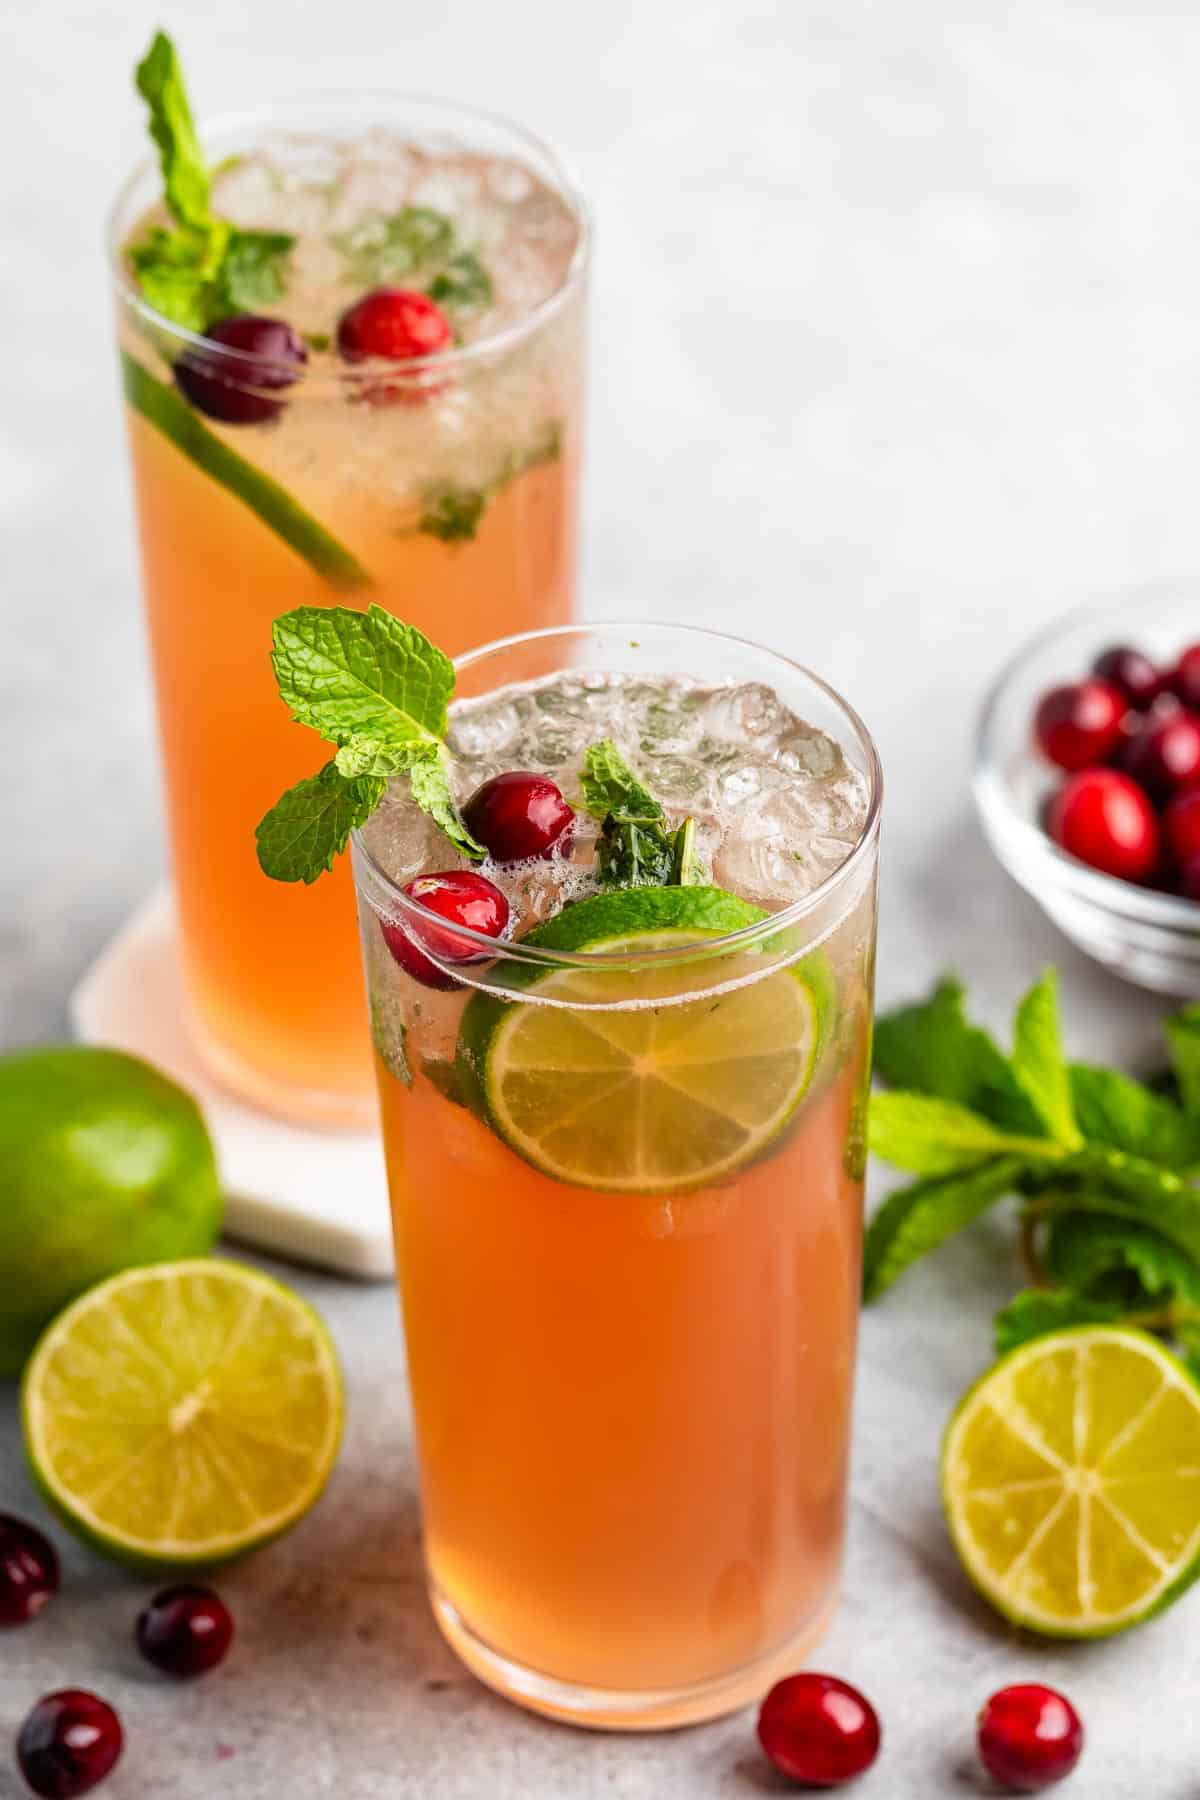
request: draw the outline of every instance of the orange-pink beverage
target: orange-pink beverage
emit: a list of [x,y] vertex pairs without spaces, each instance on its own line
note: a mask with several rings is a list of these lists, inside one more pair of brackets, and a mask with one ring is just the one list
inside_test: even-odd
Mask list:
[[[212,160],[233,157],[214,178],[213,209],[244,227],[294,233],[283,294],[258,310],[289,323],[308,358],[281,389],[274,364],[228,352],[215,365],[221,392],[186,382],[197,345],[146,307],[124,253],[159,220],[157,175],[143,172],[125,191],[115,221],[119,328],[185,974],[195,1037],[216,1070],[245,1095],[286,1113],[348,1121],[372,1110],[370,1054],[347,871],[338,868],[309,891],[264,880],[255,857],[254,825],[282,790],[318,767],[326,754],[280,708],[268,659],[272,619],[297,605],[384,604],[456,653],[485,638],[564,621],[574,611],[586,235],[578,203],[548,154],[501,123],[433,105],[399,101],[303,105],[205,135]],[[430,365],[349,361],[338,351],[338,318],[379,285],[435,293],[455,339]],[[247,418],[244,403],[266,396],[267,417]]]
[[[354,847],[435,1610],[447,1637],[477,1674],[518,1701],[580,1721],[632,1727],[710,1717],[754,1697],[818,1637],[835,1601],[844,1527],[858,1297],[879,783],[870,739],[834,695],[784,660],[702,632],[642,627],[567,631],[465,659],[450,732],[461,793],[508,768],[549,773],[579,810],[570,849],[523,865],[483,865],[514,909],[510,941],[472,946],[488,961],[436,958],[443,986],[414,975],[404,943],[439,948],[399,889],[416,874],[457,866],[453,851],[397,783]],[[598,822],[580,807],[580,772],[588,745],[611,737],[677,826],[692,817],[701,867],[693,885],[606,888],[597,863]]]

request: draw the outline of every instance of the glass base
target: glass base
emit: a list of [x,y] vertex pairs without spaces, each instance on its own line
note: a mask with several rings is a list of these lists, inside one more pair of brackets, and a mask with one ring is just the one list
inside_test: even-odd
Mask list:
[[360,1132],[378,1126],[378,1103],[373,1085],[360,1095],[331,1093],[277,1082],[214,1040],[200,1025],[193,1006],[187,1006],[186,1027],[195,1048],[212,1077],[238,1099],[256,1109],[304,1126]]
[[477,1678],[509,1700],[535,1712],[569,1724],[596,1729],[635,1731],[676,1728],[710,1721],[761,1700],[775,1681],[799,1668],[826,1631],[836,1607],[837,1593],[790,1638],[763,1656],[720,1677],[675,1689],[630,1691],[595,1689],[564,1682],[510,1660],[478,1637],[445,1596],[431,1584],[430,1599],[439,1628],[458,1657]]

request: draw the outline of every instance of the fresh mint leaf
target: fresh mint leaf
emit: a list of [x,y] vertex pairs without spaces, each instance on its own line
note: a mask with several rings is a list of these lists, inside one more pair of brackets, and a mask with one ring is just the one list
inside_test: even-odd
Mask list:
[[1066,1148],[1075,1149],[1083,1142],[1074,1114],[1069,1074],[1062,1048],[1058,1003],[1057,977],[1054,971],[1047,969],[1018,1005],[1014,1028],[1013,1075],[1051,1137]]
[[[877,1299],[911,1264],[937,1248],[1013,1190],[1021,1168],[1020,1159],[1000,1155],[969,1170],[918,1182],[893,1192],[871,1219],[864,1246],[863,1294],[867,1302]],[[879,1098],[872,1099],[872,1114]]]
[[219,280],[225,240],[223,233],[211,230],[199,232],[188,228],[170,230],[157,226],[151,227],[145,239],[130,248],[129,257],[145,301],[159,313],[184,329],[201,334],[211,322],[218,307]]
[[563,431],[559,421],[550,421],[527,446],[510,450],[502,460],[491,480],[483,487],[463,488],[439,487],[426,492],[423,502],[424,508],[414,528],[417,533],[429,535],[449,544],[471,541],[477,534],[488,503],[520,476],[532,468],[557,459],[562,453]]
[[1200,1268],[1185,1251],[1153,1229],[1119,1218],[1082,1212],[1069,1212],[1052,1218],[1045,1242],[1045,1268],[1057,1283],[1085,1294],[1136,1304],[1137,1300],[1169,1295],[1200,1306]]
[[421,516],[416,528],[419,533],[432,536],[447,544],[466,542],[474,540],[487,503],[487,495],[479,489],[444,489],[426,497],[426,509]]
[[382,797],[386,783],[369,776],[346,782],[331,761],[315,775],[290,788],[262,819],[255,831],[258,859],[264,873],[275,880],[310,884],[332,867],[336,857],[344,848],[351,831],[366,821]]
[[970,1168],[989,1158],[1002,1155],[1030,1160],[1056,1161],[1064,1153],[1047,1138],[1028,1138],[1007,1132],[979,1114],[955,1102],[923,1094],[889,1091],[874,1096],[869,1112],[869,1144],[875,1154],[907,1172],[935,1177]]
[[660,803],[656,801],[625,760],[615,742],[610,738],[594,743],[586,749],[580,783],[585,805],[592,816],[602,821],[612,812],[621,811],[649,822],[661,821],[664,815]]
[[363,289],[389,284],[410,282],[413,277],[448,261],[454,253],[454,226],[449,216],[427,207],[407,206],[392,215],[375,213],[365,216],[350,230],[331,239],[345,260],[346,278]]
[[1200,1113],[1200,1003],[1184,1009],[1166,1021],[1165,1027],[1169,1042],[1173,1066],[1183,1106],[1188,1113]]
[[198,140],[176,50],[170,38],[158,30],[135,76],[137,88],[149,108],[149,129],[159,152],[167,207],[180,224],[204,230],[212,223],[210,178]]
[[1016,1295],[1013,1300],[996,1315],[994,1323],[995,1352],[999,1357],[1039,1336],[1070,1326],[1119,1322],[1122,1316],[1121,1306],[1094,1299],[1068,1289],[1026,1289]]
[[242,230],[212,215],[210,177],[195,130],[177,53],[170,39],[158,31],[136,74],[137,87],[149,107],[149,129],[159,152],[166,206],[178,224],[175,230],[153,225],[143,240],[129,249],[129,259],[147,303],[162,315],[186,329],[203,334],[215,319],[273,304],[283,295],[286,258],[295,240],[286,234]]
[[490,275],[476,254],[469,251],[461,251],[452,257],[428,285],[426,291],[431,298],[449,312],[460,314],[484,309],[492,303],[494,290]]
[[669,885],[684,886],[708,885],[709,875],[695,847],[695,820],[689,816],[683,821],[674,834],[672,842],[672,862]]
[[153,376],[124,349],[119,355],[125,394],[131,408],[170,441],[187,459],[241,502],[315,571],[336,588],[351,589],[369,585],[370,577],[349,551],[278,484],[212,432],[174,389]]
[[958,1102],[1003,1127],[1025,1135],[1038,1135],[1042,1128],[1040,1117],[1017,1083],[1009,1063],[987,1032],[968,1023],[965,1015],[963,986],[949,975],[940,981],[928,1000],[883,1014],[876,1022],[874,1049],[875,1072],[891,1086]]
[[414,764],[408,773],[412,795],[417,804],[434,819],[461,854],[473,861],[483,861],[487,854],[486,848],[473,837],[463,820],[452,792],[445,756],[440,755]]
[[295,237],[285,233],[231,230],[220,270],[222,313],[254,312],[276,304],[285,294],[287,259],[295,243]]
[[431,754],[439,747],[447,729],[447,706],[455,684],[452,664],[423,634],[374,604],[364,613],[346,608],[300,607],[274,621],[272,662],[279,690],[295,718],[338,746],[359,737],[386,746],[425,746]]
[[1070,1070],[1073,1109],[1079,1127],[1085,1139],[1122,1150],[1177,1170],[1200,1163],[1200,1116],[1192,1117],[1168,1099],[1118,1071],[1075,1063]]
[[1079,1210],[1131,1221],[1160,1233],[1200,1263],[1200,1191],[1175,1172],[1107,1146],[1090,1144],[1048,1167],[1035,1168],[1028,1164],[1022,1174],[1022,1189],[1033,1197],[1037,1215],[1048,1217]]

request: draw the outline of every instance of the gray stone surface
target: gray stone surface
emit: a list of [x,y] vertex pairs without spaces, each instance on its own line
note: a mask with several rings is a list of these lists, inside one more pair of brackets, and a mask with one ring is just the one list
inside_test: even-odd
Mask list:
[[[561,6],[538,0],[397,9],[372,0],[303,9],[275,0],[179,0],[169,11],[202,102],[224,106],[300,85],[396,84],[459,94],[521,116],[569,151],[594,199],[599,222],[586,570],[588,608],[729,624],[811,661],[847,690],[877,732],[889,778],[880,980],[885,1002],[916,991],[946,962],[959,965],[993,1023],[1041,962],[1061,965],[1072,1046],[1094,1058],[1144,1056],[1163,1007],[1087,967],[994,867],[971,820],[966,781],[972,715],[996,660],[1057,610],[1138,581],[1189,576],[1200,561],[1194,456],[1200,401],[1197,344],[1200,20],[1193,10],[1106,0],[994,0],[963,9],[936,0]],[[5,620],[0,686],[0,1041],[10,1045],[60,1034],[69,985],[162,866],[159,808],[98,223],[137,138],[127,73],[161,9],[130,0],[9,0],[0,82],[7,280],[0,284],[0,494]],[[146,1678],[129,1652],[128,1628],[144,1589],[78,1552],[69,1557],[70,1593],[33,1629],[0,1644],[0,1744],[38,1691],[72,1681],[99,1686],[124,1708],[131,1744],[111,1800],[275,1797],[644,1800],[771,1794],[747,1716],[662,1739],[606,1739],[535,1723],[475,1687],[440,1644],[422,1597],[413,1473],[396,1307],[389,1292],[300,1277],[333,1323],[350,1372],[351,1436],[329,1501],[299,1532],[225,1582],[242,1624],[238,1652],[225,1671],[185,1697]],[[970,1765],[971,1713],[994,1684],[1030,1675],[1059,1681],[1077,1697],[1092,1736],[1080,1794],[1182,1800],[1196,1794],[1194,1695],[1200,1601],[1130,1639],[1085,1650],[1040,1648],[1010,1638],[968,1593],[938,1521],[934,1455],[947,1410],[988,1356],[988,1311],[1007,1288],[1011,1233],[997,1221],[917,1273],[864,1321],[846,1598],[821,1659],[873,1693],[886,1720],[886,1756],[858,1792],[902,1800],[981,1791]],[[20,1467],[12,1397],[0,1395],[0,1504],[36,1510]],[[18,1792],[0,1753],[0,1797]]]

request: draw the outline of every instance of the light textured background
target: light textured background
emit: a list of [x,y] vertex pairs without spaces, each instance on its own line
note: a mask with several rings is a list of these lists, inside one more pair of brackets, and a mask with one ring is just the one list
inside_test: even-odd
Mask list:
[[[280,0],[180,0],[169,12],[200,104],[210,110],[301,86],[386,84],[453,93],[521,117],[565,150],[593,198],[598,223],[585,594],[593,615],[640,612],[734,626],[813,662],[849,693],[877,732],[889,782],[880,978],[885,1003],[923,988],[944,963],[957,963],[993,1023],[1043,960],[1062,966],[1072,1047],[1092,1058],[1145,1056],[1162,1007],[1085,966],[995,868],[971,820],[966,783],[971,721],[988,674],[1031,628],[1070,605],[1144,580],[1189,578],[1200,566],[1194,449],[1200,404],[1200,13],[1128,0],[993,0],[988,4],[682,0],[296,6]],[[0,29],[0,158],[5,278],[0,283],[0,605],[0,1043],[60,1034],[70,983],[162,867],[159,803],[99,234],[106,201],[141,140],[128,74],[159,13],[131,0],[9,0]],[[39,1625],[0,1648],[0,1745],[37,1692],[71,1681],[110,1692],[126,1713],[131,1745],[112,1800],[274,1796],[456,1800],[753,1796],[778,1791],[756,1756],[749,1716],[668,1738],[615,1741],[536,1724],[477,1689],[440,1645],[421,1596],[413,1476],[396,1311],[391,1295],[310,1277],[302,1283],[331,1317],[351,1372],[351,1438],[329,1502],[300,1532],[226,1582],[242,1623],[240,1651],[224,1672],[183,1699],[140,1673],[125,1638],[142,1590],[80,1554],[70,1559],[70,1591]],[[1062,1651],[1013,1642],[968,1594],[938,1522],[936,1440],[952,1401],[987,1359],[987,1315],[1008,1285],[1008,1231],[998,1222],[914,1275],[865,1321],[846,1601],[821,1659],[875,1696],[885,1720],[886,1756],[858,1792],[888,1800],[980,1792],[970,1767],[971,1713],[994,1684],[1031,1675],[1058,1681],[1076,1695],[1092,1736],[1080,1794],[1194,1800],[1199,1599],[1124,1643]],[[0,1501],[29,1511],[10,1398],[0,1394]],[[0,1797],[18,1792],[0,1752]]]

